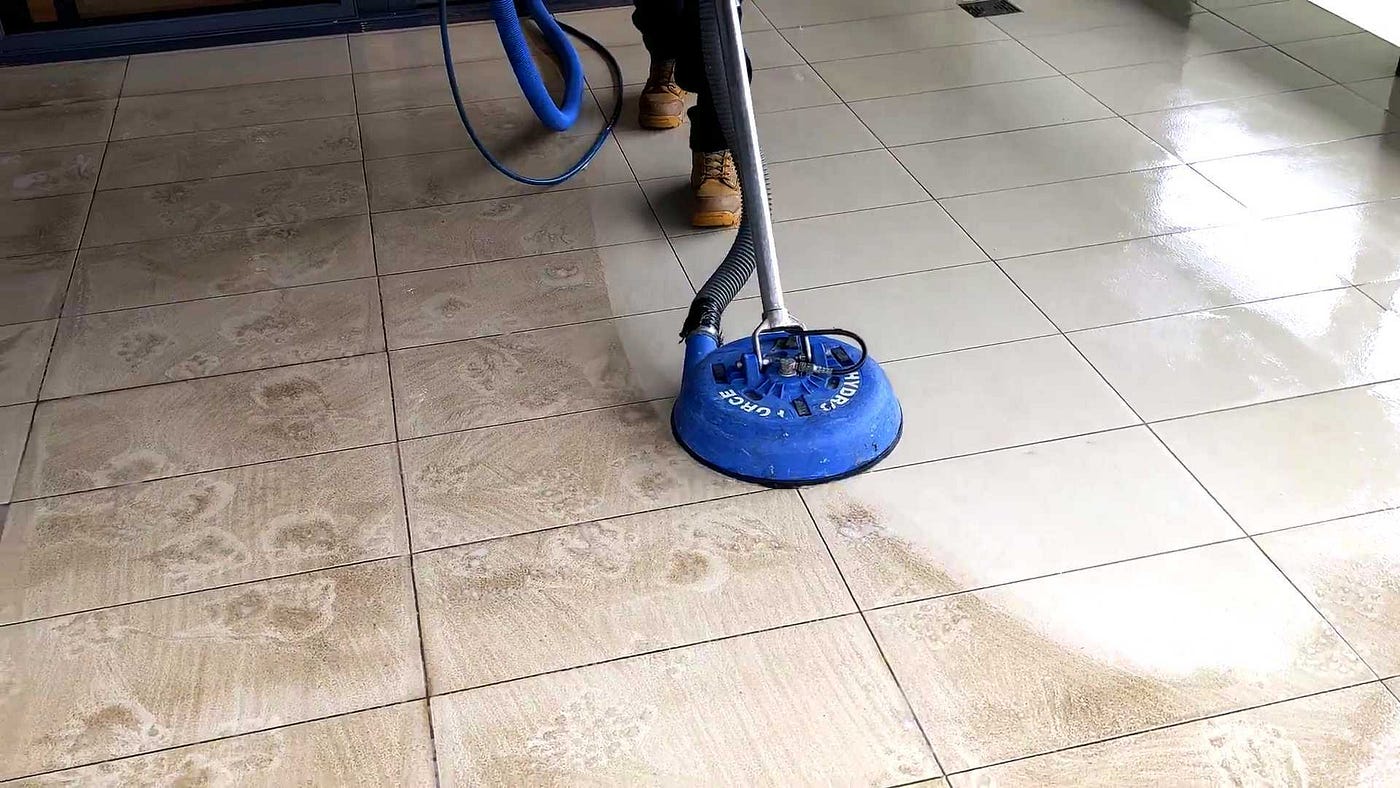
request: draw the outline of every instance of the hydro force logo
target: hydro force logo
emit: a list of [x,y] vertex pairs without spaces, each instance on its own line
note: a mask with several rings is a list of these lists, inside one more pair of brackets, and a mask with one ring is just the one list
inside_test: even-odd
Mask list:
[[[718,392],[717,396],[728,405],[741,411],[765,418],[775,415],[779,418],[786,418],[786,411],[780,408],[775,412],[772,408],[755,403],[732,388]],[[861,383],[860,373],[856,371],[842,377],[841,384],[834,395],[817,405],[817,409],[823,412],[830,412],[850,402],[858,394]]]
[[859,390],[861,382],[859,371],[854,371],[844,376],[836,394],[818,406],[820,411],[829,412],[848,403],[855,397]]

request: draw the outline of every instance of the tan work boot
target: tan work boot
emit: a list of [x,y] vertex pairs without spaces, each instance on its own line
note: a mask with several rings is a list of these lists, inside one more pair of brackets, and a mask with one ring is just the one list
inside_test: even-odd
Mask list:
[[684,103],[687,93],[675,81],[675,70],[676,62],[672,60],[652,62],[650,75],[641,94],[639,110],[639,123],[642,128],[656,130],[674,129],[681,125],[685,107]]
[[694,153],[691,186],[695,193],[692,221],[693,226],[704,228],[732,227],[739,223],[742,211],[742,198],[739,179],[732,154],[727,150],[710,153]]

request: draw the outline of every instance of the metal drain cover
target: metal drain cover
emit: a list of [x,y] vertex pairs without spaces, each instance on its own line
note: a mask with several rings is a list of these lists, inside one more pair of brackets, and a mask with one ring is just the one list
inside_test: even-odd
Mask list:
[[1016,13],[1020,13],[1021,9],[1008,0],[977,0],[973,2],[959,3],[960,7],[972,16],[978,18]]

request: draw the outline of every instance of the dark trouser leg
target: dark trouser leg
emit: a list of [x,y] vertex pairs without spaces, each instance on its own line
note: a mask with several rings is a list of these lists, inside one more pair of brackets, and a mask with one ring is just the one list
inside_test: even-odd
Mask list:
[[696,94],[698,103],[688,111],[691,125],[690,146],[693,152],[713,152],[728,149],[710,93],[702,59],[701,30],[697,0],[684,0],[683,14],[685,30],[677,57],[677,82],[683,88]]
[[654,61],[676,59],[686,45],[684,41],[687,30],[684,12],[684,0],[634,0],[633,24],[642,35],[644,45]]

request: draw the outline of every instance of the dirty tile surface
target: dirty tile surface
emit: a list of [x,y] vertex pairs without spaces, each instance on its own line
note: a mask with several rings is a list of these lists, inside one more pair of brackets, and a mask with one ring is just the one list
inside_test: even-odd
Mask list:
[[[0,69],[0,720],[0,779],[24,784],[854,784],[887,786],[1372,785],[1400,784],[1400,148],[1399,49],[1301,0],[1017,0],[1021,13],[974,19],[953,0],[746,0],[743,17],[788,306],[809,325],[855,329],[887,372],[904,409],[902,441],[874,471],[825,486],[775,492],[722,476],[692,460],[671,435],[685,310],[736,234],[690,226],[688,130],[643,131],[635,109],[650,60],[626,5],[563,15],[610,47],[622,63],[624,112],[612,139],[582,177],[555,189],[527,188],[491,173],[460,128],[431,26]],[[456,72],[483,140],[527,173],[556,169],[585,149],[615,96],[601,59],[584,50],[585,106],[574,129],[550,134],[523,98],[491,23],[452,25]],[[725,316],[727,338],[747,336],[761,309],[751,280]],[[552,58],[537,56],[547,85],[564,85]]]

